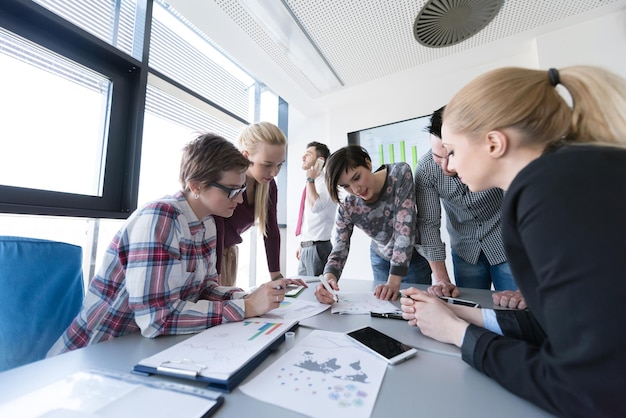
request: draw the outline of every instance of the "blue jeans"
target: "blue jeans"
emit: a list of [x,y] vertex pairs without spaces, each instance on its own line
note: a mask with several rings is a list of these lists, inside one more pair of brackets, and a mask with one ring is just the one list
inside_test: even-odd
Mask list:
[[[432,272],[430,266],[425,258],[418,254],[414,248],[407,275],[402,278],[402,283],[426,284],[429,285],[432,283]],[[370,247],[370,256],[374,279],[375,282],[379,282],[386,283],[388,279],[390,268],[390,261],[386,260],[381,257]]]
[[452,250],[455,282],[458,287],[486,289],[491,289],[492,282],[496,290],[517,290],[517,286],[509,266],[508,262],[491,266],[484,253],[481,251],[477,264],[472,264],[465,261]]

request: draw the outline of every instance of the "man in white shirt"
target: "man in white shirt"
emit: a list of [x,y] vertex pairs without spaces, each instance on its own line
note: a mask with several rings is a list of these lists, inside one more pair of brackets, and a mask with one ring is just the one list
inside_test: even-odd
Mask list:
[[323,166],[330,153],[327,145],[317,142],[307,143],[307,148],[302,158],[302,167],[306,172],[306,184],[303,192],[296,234],[300,240],[296,255],[299,260],[298,275],[309,276],[316,276],[321,275],[332,248],[330,240],[336,212],[336,205],[331,199],[325,184]]

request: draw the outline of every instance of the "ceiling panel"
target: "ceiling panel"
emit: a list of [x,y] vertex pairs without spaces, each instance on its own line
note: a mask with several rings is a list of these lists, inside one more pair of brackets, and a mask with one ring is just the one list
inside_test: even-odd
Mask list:
[[[626,7],[626,0],[506,0],[494,20],[476,35],[455,45],[439,48],[425,47],[416,41],[412,32],[415,19],[426,2],[422,0],[283,0],[343,82],[345,88],[359,85],[507,38],[524,33],[536,35],[571,23],[573,17],[580,21]],[[266,54],[313,99],[323,96],[308,80],[298,68],[237,0],[213,0],[238,26]],[[258,0],[263,1],[281,1],[277,0]]]

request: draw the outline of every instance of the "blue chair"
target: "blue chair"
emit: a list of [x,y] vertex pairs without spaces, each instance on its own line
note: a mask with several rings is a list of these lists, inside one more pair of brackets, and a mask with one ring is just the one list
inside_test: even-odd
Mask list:
[[47,352],[79,312],[84,296],[84,290],[82,268],[82,248],[75,245],[46,240],[18,237],[0,236],[0,371],[20,366],[44,358]]

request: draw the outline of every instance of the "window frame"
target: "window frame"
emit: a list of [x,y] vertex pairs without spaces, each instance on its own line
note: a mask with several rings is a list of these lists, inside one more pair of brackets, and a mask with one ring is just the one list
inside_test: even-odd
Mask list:
[[[3,0],[0,4],[0,26],[20,36],[109,78],[113,83],[108,129],[105,134],[107,142],[102,196],[90,196],[0,185],[0,212],[19,214],[52,215],[121,219],[126,218],[136,209],[137,203],[143,122],[148,69],[147,64],[148,43],[151,27],[152,1],[147,1],[145,12],[145,28],[143,36],[143,58],[139,61],[71,23],[31,0]],[[137,19],[142,19],[138,12]]]

